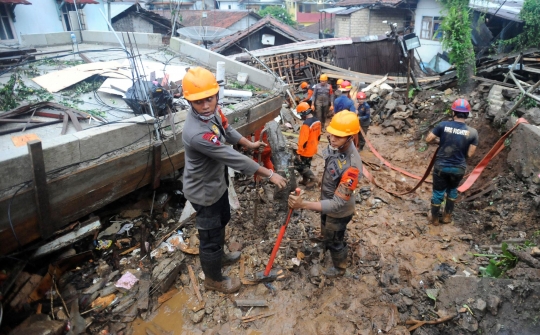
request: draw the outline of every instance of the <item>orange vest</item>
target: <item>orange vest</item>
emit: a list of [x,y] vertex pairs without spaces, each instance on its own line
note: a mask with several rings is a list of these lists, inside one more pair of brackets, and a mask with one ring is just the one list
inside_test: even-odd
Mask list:
[[305,120],[301,127],[299,136],[297,154],[304,157],[313,157],[317,152],[319,140],[321,133],[321,123],[318,118],[312,117]]

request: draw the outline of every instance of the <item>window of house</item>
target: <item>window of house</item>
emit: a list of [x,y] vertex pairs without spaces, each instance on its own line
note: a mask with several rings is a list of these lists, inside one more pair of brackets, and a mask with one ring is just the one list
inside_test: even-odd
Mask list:
[[228,5],[228,9],[231,9],[231,5]]
[[6,4],[0,4],[0,39],[3,40],[14,40],[15,38],[14,31],[11,20],[10,14]]
[[422,19],[421,34],[420,38],[430,40],[436,40],[438,41],[442,39],[442,31],[439,30],[442,21],[442,17],[433,17],[423,16]]
[[74,4],[70,4],[65,2],[61,9],[62,11],[62,19],[65,31],[72,31],[74,26],[72,22],[70,20],[69,12],[72,11],[76,11],[75,6]]

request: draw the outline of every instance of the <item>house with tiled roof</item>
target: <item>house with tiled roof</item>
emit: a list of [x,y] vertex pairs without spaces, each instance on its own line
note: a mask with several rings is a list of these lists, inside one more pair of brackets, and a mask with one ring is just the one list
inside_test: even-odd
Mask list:
[[216,52],[225,55],[230,55],[244,52],[243,47],[251,51],[273,46],[277,46],[302,41],[309,39],[299,31],[288,25],[268,15],[255,24],[244,30],[223,38],[217,43],[210,48]]
[[[182,10],[179,12],[180,22],[184,27],[205,26],[224,28],[234,32],[240,31],[249,27],[259,21],[262,17],[253,11],[245,10],[239,10],[235,11],[231,10]],[[171,18],[171,11],[161,10],[155,12],[169,19]]]

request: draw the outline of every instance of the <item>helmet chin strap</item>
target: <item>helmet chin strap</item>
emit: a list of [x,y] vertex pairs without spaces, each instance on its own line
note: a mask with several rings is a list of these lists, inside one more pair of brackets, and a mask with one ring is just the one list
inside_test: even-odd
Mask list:
[[[215,109],[214,113],[208,116],[204,116],[198,113],[193,106],[191,102],[189,102],[192,111],[195,115],[195,116],[204,121],[208,121],[212,119],[217,111],[218,109],[218,105],[217,103]],[[217,100],[217,96],[216,94],[216,98]]]
[[352,136],[349,136],[344,144],[337,148],[333,147],[330,143],[330,135],[328,135],[327,138],[329,142],[329,143],[328,147],[333,151],[338,151],[344,148],[347,144],[348,143],[352,140]]

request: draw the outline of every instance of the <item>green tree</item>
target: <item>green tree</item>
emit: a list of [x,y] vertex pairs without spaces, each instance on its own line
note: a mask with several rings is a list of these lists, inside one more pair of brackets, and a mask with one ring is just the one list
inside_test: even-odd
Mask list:
[[265,17],[266,15],[270,15],[274,18],[293,27],[296,26],[296,22],[293,19],[291,14],[285,9],[281,7],[277,6],[269,6],[257,12],[260,16]]
[[441,0],[443,7],[444,18],[439,29],[443,32],[442,44],[444,48],[448,50],[450,61],[456,66],[458,81],[461,90],[465,93],[471,92],[475,85],[472,77],[476,71],[475,66],[475,56],[472,42],[471,11],[468,6],[470,0]]
[[519,50],[523,50],[528,48],[540,46],[540,1],[536,0],[525,0],[522,8],[520,12],[520,18],[524,23],[523,32],[511,39],[504,42],[516,47]]

